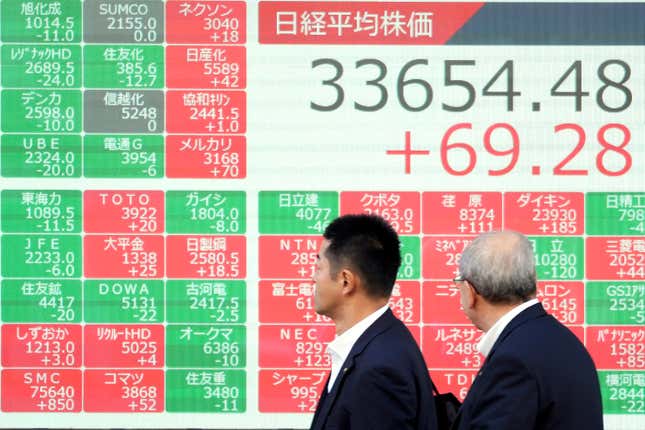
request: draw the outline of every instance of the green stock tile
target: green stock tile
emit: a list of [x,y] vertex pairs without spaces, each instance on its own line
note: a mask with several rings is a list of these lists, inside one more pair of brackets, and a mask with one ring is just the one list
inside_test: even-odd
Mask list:
[[82,244],[80,235],[40,235],[36,234],[30,235],[4,234],[1,239],[2,263],[1,276],[7,277],[64,278],[71,278],[80,277],[82,273]]
[[129,89],[146,88],[164,88],[164,46],[140,45],[102,45],[85,45],[84,50],[84,85],[88,88],[125,88]]
[[246,372],[242,370],[228,370],[194,369],[183,370],[169,369],[166,373],[166,411],[171,412],[208,412],[235,413],[246,412]]
[[10,280],[4,279],[1,286],[2,321],[14,323],[79,323],[82,317],[81,310],[81,280],[40,280],[36,279]]
[[72,43],[81,41],[81,0],[49,1],[31,1],[5,0],[0,3],[0,19],[1,37],[3,42],[59,43]]
[[81,88],[81,78],[82,60],[80,47],[71,45],[3,45],[1,51],[1,57],[2,87],[10,88]]
[[585,213],[586,233],[589,235],[634,235],[645,234],[645,192],[621,193],[591,192],[586,194],[586,208]]
[[156,323],[164,321],[164,286],[162,280],[139,280],[125,279],[123,280],[85,280],[84,285],[84,313],[86,322],[95,323]]
[[4,190],[0,193],[1,207],[1,218],[2,232],[17,233],[77,233],[81,232],[82,204],[81,191],[71,190],[49,190],[45,191],[29,190]]
[[81,139],[80,135],[5,134],[0,137],[1,154],[0,158],[1,162],[0,173],[3,177],[39,177],[48,178],[71,177],[81,177]]
[[628,414],[641,415],[645,414],[645,371],[598,371],[602,396],[603,410],[605,414]]
[[229,325],[199,324],[177,325],[167,325],[166,332],[166,366],[171,367],[196,367],[219,368],[243,368],[246,364],[246,330],[244,326]]
[[80,133],[82,128],[82,99],[80,90],[2,90],[1,96],[2,122],[2,132],[57,133]]
[[167,322],[182,323],[245,323],[247,311],[246,294],[246,283],[242,281],[216,281],[194,280],[169,280],[166,285],[167,297]]
[[641,324],[645,324],[645,282],[628,282],[615,281],[611,282],[586,282],[585,301],[586,322],[589,324],[597,324],[601,325],[610,324],[624,324],[628,325]]
[[533,236],[530,239],[534,247],[536,262],[537,280],[582,280],[584,273],[584,243],[582,237],[547,237]]
[[420,238],[415,236],[400,236],[401,248],[401,255],[402,263],[397,275],[397,279],[405,280],[408,279],[418,279],[420,275],[421,260],[420,255]]
[[322,234],[325,228],[339,213],[339,194],[335,192],[305,191],[259,191],[259,233],[264,234]]
[[162,178],[164,173],[164,137],[157,135],[85,135],[84,140],[84,173],[86,177],[101,178]]

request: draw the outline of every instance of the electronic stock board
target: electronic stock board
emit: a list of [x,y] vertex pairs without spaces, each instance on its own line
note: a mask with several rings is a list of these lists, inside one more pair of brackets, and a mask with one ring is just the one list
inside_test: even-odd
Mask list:
[[463,398],[483,360],[474,348],[481,335],[461,312],[453,279],[461,251],[479,232],[514,228],[530,237],[536,252],[539,300],[586,344],[598,367],[608,430],[643,429],[645,416],[645,3],[516,2],[112,0],[1,0],[0,5],[0,242],[1,272],[0,301],[0,427],[106,427],[307,428],[330,363],[324,347],[334,336],[333,324],[313,311],[312,269],[325,226],[339,214],[372,212],[388,218],[401,236],[403,263],[390,305],[417,338],[435,383]]

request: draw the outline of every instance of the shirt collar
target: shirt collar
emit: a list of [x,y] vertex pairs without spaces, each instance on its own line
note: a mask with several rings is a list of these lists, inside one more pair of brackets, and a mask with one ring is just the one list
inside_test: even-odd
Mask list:
[[538,303],[537,297],[523,303],[515,307],[508,312],[495,322],[495,324],[486,332],[479,342],[477,348],[480,353],[485,357],[489,354],[493,346],[506,326],[519,314],[524,310]]
[[381,308],[380,308],[360,321],[340,335],[328,344],[328,349],[342,359],[340,363],[344,362],[352,348],[358,339],[379,317],[385,313],[389,307],[387,304]]

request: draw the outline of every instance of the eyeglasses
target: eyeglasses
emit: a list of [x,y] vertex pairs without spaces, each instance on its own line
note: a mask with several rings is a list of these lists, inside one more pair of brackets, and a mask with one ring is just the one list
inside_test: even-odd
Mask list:
[[472,287],[476,294],[481,295],[479,291],[475,285],[469,280],[462,275],[459,275],[452,279],[454,283],[468,282],[468,284]]

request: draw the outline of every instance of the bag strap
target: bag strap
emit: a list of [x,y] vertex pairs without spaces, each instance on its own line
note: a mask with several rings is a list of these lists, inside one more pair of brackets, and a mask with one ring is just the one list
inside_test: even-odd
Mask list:
[[440,395],[440,393],[437,388],[433,381],[431,379],[432,389],[432,390],[436,395]]

